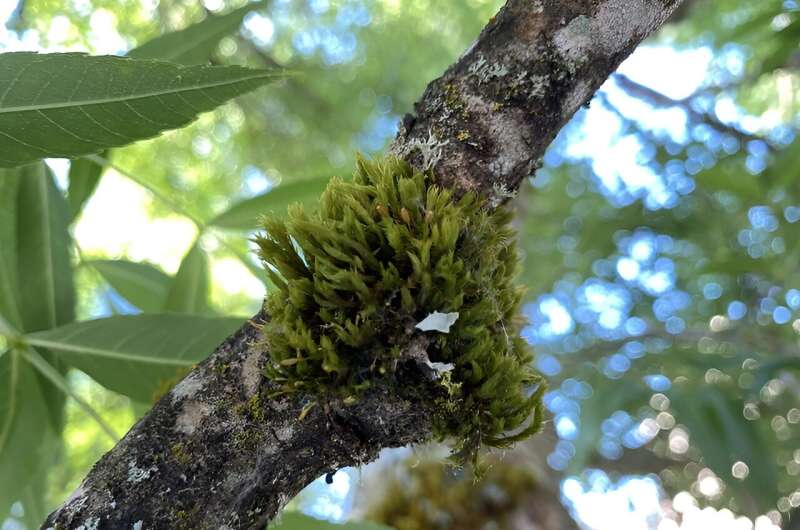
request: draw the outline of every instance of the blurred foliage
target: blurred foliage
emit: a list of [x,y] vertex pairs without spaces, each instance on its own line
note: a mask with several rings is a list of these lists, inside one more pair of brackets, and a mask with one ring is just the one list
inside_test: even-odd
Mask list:
[[[559,439],[547,461],[556,472],[583,477],[590,466],[628,473],[656,469],[668,496],[685,489],[706,503],[748,514],[788,514],[800,507],[800,353],[800,248],[800,146],[797,139],[800,79],[800,8],[795,0],[694,0],[681,18],[662,32],[657,43],[680,51],[705,50],[711,55],[702,83],[688,96],[665,96],[667,87],[641,85],[631,71],[608,82],[588,110],[581,111],[548,151],[544,168],[517,197],[519,244],[527,256],[522,280],[528,286],[530,326],[522,333],[537,349],[537,367],[552,380],[546,399]],[[102,165],[49,163],[55,178],[42,174],[21,193],[16,178],[0,177],[0,285],[16,285],[17,252],[33,252],[30,228],[44,219],[18,224],[19,216],[34,216],[47,196],[72,224],[56,223],[59,263],[73,272],[58,274],[61,283],[74,278],[76,303],[64,286],[61,316],[74,310],[78,320],[168,308],[207,315],[253,314],[266,288],[248,243],[262,209],[282,211],[288,201],[312,199],[329,175],[350,173],[356,151],[379,154],[428,81],[441,73],[472,41],[501,2],[441,0],[363,2],[355,0],[273,1],[245,16],[241,30],[221,38],[210,62],[257,67],[283,65],[296,74],[269,90],[238,99],[186,128],[109,154]],[[33,527],[45,511],[62,500],[111,441],[74,400],[64,401],[61,392],[34,370],[12,371],[26,361],[0,336],[0,416],[11,403],[25,403],[28,414],[52,418],[50,422],[0,425],[0,460],[15,446],[14,468],[0,466],[4,486],[15,476],[13,517]],[[170,0],[25,0],[0,34],[0,47],[123,54],[157,36],[203,21],[208,11],[227,14],[246,2]],[[120,435],[147,408],[103,389],[76,369],[61,369],[71,388]],[[605,148],[577,149],[598,114],[607,124],[608,147],[625,147],[634,163],[611,172]],[[38,331],[52,325],[21,327],[37,317],[34,308],[17,315],[0,289],[0,330]],[[5,393],[10,372],[26,378],[12,400]],[[23,193],[32,206],[19,215],[16,200]],[[14,446],[5,445],[8,432],[21,433]]]
[[[645,445],[661,463],[660,477],[668,493],[687,489],[704,502],[750,515],[788,513],[800,506],[800,391],[798,256],[800,146],[797,138],[798,82],[797,2],[713,2],[715,16],[708,16],[709,2],[697,0],[687,18],[661,33],[680,48],[710,47],[714,54],[706,78],[691,96],[675,99],[619,76],[609,81],[588,110],[579,114],[548,153],[547,164],[518,202],[526,218],[521,229],[529,260],[525,278],[533,292],[548,292],[528,307],[533,324],[525,333],[538,347],[540,367],[552,377],[553,392],[546,396],[560,439],[548,461],[554,468],[580,474],[588,465],[632,471],[625,463],[627,453]],[[641,173],[629,177],[622,168],[613,176],[604,168],[601,153],[572,157],[567,154],[593,112],[613,115],[620,124],[614,145],[631,142]],[[666,109],[679,110],[680,131],[664,122]],[[648,111],[638,110],[624,98],[638,98]]]
[[556,520],[548,520],[548,503],[558,504],[557,496],[542,490],[529,467],[511,459],[505,460],[495,457],[484,460],[480,478],[476,478],[473,468],[456,468],[437,459],[427,457],[422,459],[412,458],[397,464],[381,476],[380,482],[372,486],[368,494],[371,502],[365,509],[366,519],[389,525],[397,530],[516,530],[523,528],[567,529],[572,527],[569,521],[559,521],[565,526],[555,526]]

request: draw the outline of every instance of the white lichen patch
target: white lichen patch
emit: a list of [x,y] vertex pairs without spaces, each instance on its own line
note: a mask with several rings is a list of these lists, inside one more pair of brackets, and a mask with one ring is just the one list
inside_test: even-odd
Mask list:
[[449,140],[445,141],[441,141],[437,139],[433,132],[429,130],[429,134],[427,140],[423,141],[418,139],[415,139],[407,144],[404,149],[405,154],[412,153],[415,149],[419,151],[423,158],[422,165],[424,170],[428,170],[433,168],[438,163],[442,156],[442,148],[449,143]]
[[468,73],[475,75],[484,68],[487,62],[485,58],[482,54],[479,54],[475,62],[470,65],[468,69]]
[[555,33],[553,41],[562,57],[567,60],[567,67],[572,71],[586,62],[589,56],[598,53],[608,56],[621,50],[628,45],[631,39],[645,34],[660,21],[659,17],[663,15],[664,9],[659,0],[607,0],[598,7],[594,17],[582,16],[576,17],[566,26]]
[[459,316],[459,312],[443,313],[435,311],[428,315],[425,319],[416,324],[415,328],[425,331],[437,331],[443,333],[449,333],[450,328],[457,320]]
[[201,374],[194,372],[192,372],[175,386],[170,393],[173,403],[176,403],[182,400],[193,396],[203,388],[203,382]]
[[427,365],[439,378],[443,374],[450,372],[455,369],[455,365],[452,363],[432,362],[428,362]]
[[283,427],[274,431],[275,436],[278,440],[282,442],[290,440],[292,438],[294,431],[293,427],[291,425],[287,425]]
[[480,83],[483,83],[495,78],[503,77],[509,73],[509,69],[502,63],[489,63],[482,54],[479,54],[475,62],[471,64],[468,69],[469,73],[477,77]]
[[75,529],[78,530],[97,530],[99,526],[100,520],[98,517],[91,517],[85,521]]
[[207,404],[196,401],[187,401],[183,404],[181,412],[177,417],[175,423],[175,429],[180,432],[189,435],[193,434],[201,423],[212,411],[211,407]]
[[288,402],[282,401],[277,401],[273,400],[269,402],[269,407],[273,410],[279,412],[285,411],[289,406]]
[[158,469],[155,465],[148,468],[139,468],[135,460],[129,462],[128,471],[128,481],[135,484],[150,478],[152,473],[156,472]]
[[144,521],[140,520],[134,523],[132,527],[132,530],[143,530],[143,522]]
[[543,75],[532,75],[530,78],[531,85],[528,92],[530,97],[538,99],[544,97],[550,84],[548,77]]
[[509,190],[505,183],[494,183],[490,203],[492,207],[496,207],[502,204],[508,199],[513,199],[517,194],[513,191]]

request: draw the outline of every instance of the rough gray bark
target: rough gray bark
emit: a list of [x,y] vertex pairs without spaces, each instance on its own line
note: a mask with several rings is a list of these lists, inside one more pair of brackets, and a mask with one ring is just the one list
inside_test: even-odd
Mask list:
[[[258,329],[248,322],[160,401],[92,470],[74,494],[46,520],[42,528],[91,530],[114,529],[260,529],[279,512],[280,508],[314,478],[343,466],[362,464],[376,457],[381,448],[420,442],[430,438],[431,414],[425,401],[414,398],[414,385],[378,385],[357,404],[347,407],[337,399],[323,400],[304,394],[269,399],[271,384],[260,374],[265,355],[258,345]],[[442,184],[460,192],[475,190],[491,193],[499,202],[516,190],[523,178],[529,176],[559,130],[637,44],[666,20],[681,0],[509,0],[473,45],[445,74],[430,84],[416,107],[416,116],[407,116],[391,151],[421,168],[433,168]],[[299,422],[298,418],[306,405],[315,400],[322,401]]]
[[[92,530],[107,529],[217,529],[262,528],[303,487],[320,476],[346,466],[360,465],[374,459],[381,448],[404,445],[424,440],[430,436],[429,413],[424,403],[413,397],[411,384],[407,395],[378,385],[354,405],[346,406],[338,399],[321,400],[318,396],[295,395],[281,399],[267,398],[275,388],[262,377],[264,358],[257,326],[257,318],[247,323],[157,403],[111,452],[105,455],[61,508],[49,516],[43,528]],[[299,421],[304,408],[311,402],[319,402]]]
[[461,190],[475,190],[496,195],[499,199],[518,188],[520,182],[534,172],[547,147],[559,131],[581,106],[585,104],[621,61],[648,35],[667,19],[682,0],[510,0],[483,30],[479,38],[447,72],[428,86],[422,98],[415,106],[416,116],[407,115],[392,151],[419,167],[434,169],[442,184]]

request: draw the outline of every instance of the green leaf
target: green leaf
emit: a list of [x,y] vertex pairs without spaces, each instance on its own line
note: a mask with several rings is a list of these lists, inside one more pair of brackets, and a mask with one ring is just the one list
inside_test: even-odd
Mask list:
[[68,208],[64,197],[56,187],[52,177],[41,163],[25,169],[19,185],[17,226],[19,303],[24,330],[29,332],[52,328],[73,321],[75,297],[70,253],[71,239],[68,230]]
[[[75,312],[75,291],[70,252],[71,240],[68,230],[68,206],[62,194],[56,187],[52,176],[42,163],[25,168],[19,182],[17,232],[17,276],[19,297],[18,301],[23,331],[30,332],[53,328],[74,321]],[[64,399],[59,390],[48,380],[36,373],[40,381],[41,391],[48,404],[48,413],[55,429],[60,430],[63,426]],[[60,372],[66,372],[66,366],[61,364],[46,350],[41,353]]]
[[[85,204],[94,192],[98,184],[104,170],[104,166],[92,160],[81,158],[71,162],[70,168],[68,176],[69,180],[69,185],[67,197],[70,211],[70,221],[74,221],[83,208]],[[108,158],[109,154],[107,151],[100,154],[104,158]]]
[[128,315],[75,323],[52,330],[33,333],[25,338],[31,346],[46,348],[77,368],[83,371],[107,388],[143,402],[151,400],[163,381],[171,379],[189,367],[205,358],[228,336],[242,325],[243,319],[237,318],[161,314],[157,315]]
[[118,442],[119,438],[114,431],[91,405],[73,391],[64,375],[53,367],[44,357],[32,348],[28,348],[22,352],[25,360],[33,367],[45,378],[52,384],[67,396],[72,398],[84,412],[91,417],[114,443]]
[[132,262],[124,260],[89,260],[84,262],[98,271],[113,289],[132,304],[144,312],[158,312],[164,308],[172,279],[159,269],[149,264]]
[[[236,31],[241,25],[244,18],[249,12],[266,6],[266,2],[255,2],[221,16],[209,15],[204,20],[185,29],[160,36],[130,51],[127,56],[131,58],[160,60],[187,65],[205,63],[209,61],[222,38]],[[68,195],[71,219],[75,219],[88,199],[95,190],[105,166],[89,159],[79,159],[72,162],[69,174],[69,190]],[[106,160],[110,154],[107,150],[99,155]]]
[[269,526],[269,530],[391,530],[389,527],[372,523],[367,523],[353,522],[341,524],[337,524],[331,523],[301,514],[293,512],[284,512],[276,522]]
[[259,227],[258,218],[272,210],[283,210],[289,204],[294,202],[311,203],[317,199],[324,190],[329,179],[328,177],[292,182],[285,185],[280,185],[266,193],[237,203],[210,221],[209,225],[221,228],[243,230],[252,230]]
[[232,66],[182,66],[163,62],[107,56],[90,56],[78,53],[46,54],[16,52],[0,54],[0,151],[0,167],[11,167],[47,157],[75,157],[153,137],[164,131],[184,126],[194,120],[199,113],[212,110],[228,100],[258,87],[281,76],[277,71],[255,70]]
[[203,250],[196,243],[185,256],[173,280],[163,309],[168,312],[185,313],[192,313],[196,314],[208,312],[208,298],[209,282],[208,259]]
[[28,168],[21,168],[12,170],[0,170],[0,316],[7,326],[11,328],[21,328],[21,319],[18,307],[18,284],[16,275],[17,263],[17,203],[19,180],[20,174]]
[[25,490],[35,484],[52,463],[53,454],[58,448],[58,439],[53,431],[49,422],[41,420],[48,415],[48,409],[43,396],[37,375],[17,351],[11,351],[0,357],[0,478],[0,522],[7,517],[11,504],[23,499]]
[[237,31],[246,15],[252,11],[266,6],[267,2],[262,1],[249,4],[223,15],[209,15],[203,20],[184,29],[160,36],[130,51],[127,55],[132,58],[141,59],[158,59],[183,64],[198,64],[207,62],[214,53],[221,39]]

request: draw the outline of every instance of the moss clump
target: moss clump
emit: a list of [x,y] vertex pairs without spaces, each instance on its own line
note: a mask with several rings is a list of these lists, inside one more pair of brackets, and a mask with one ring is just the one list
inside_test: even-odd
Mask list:
[[[321,198],[318,211],[308,214],[301,205],[292,205],[286,218],[272,216],[264,219],[265,233],[256,239],[268,273],[277,288],[267,296],[266,308],[271,317],[263,329],[270,361],[266,375],[282,385],[282,391],[334,392],[351,399],[379,379],[400,384],[397,370],[410,360],[451,363],[454,368],[436,383],[438,391],[429,393],[441,412],[436,422],[437,435],[458,437],[461,449],[473,452],[482,444],[500,446],[530,435],[540,427],[542,379],[531,367],[531,353],[519,335],[518,311],[522,292],[513,282],[519,262],[509,208],[487,209],[484,200],[471,193],[457,199],[449,191],[433,185],[433,178],[396,159],[371,162],[360,159],[352,181],[333,178]],[[418,331],[414,326],[433,312],[457,312],[459,317],[447,333]],[[422,356],[408,354],[421,334],[428,340]],[[522,430],[511,437],[506,433]]]
[[398,530],[510,530],[519,528],[519,516],[536,500],[537,484],[532,472],[522,465],[489,457],[486,462],[488,469],[480,473],[481,479],[476,481],[475,474],[470,467],[458,469],[435,460],[424,460],[420,462],[408,462],[391,470],[388,478],[375,485],[367,495],[375,498],[367,507],[365,516],[367,520],[387,525]]

